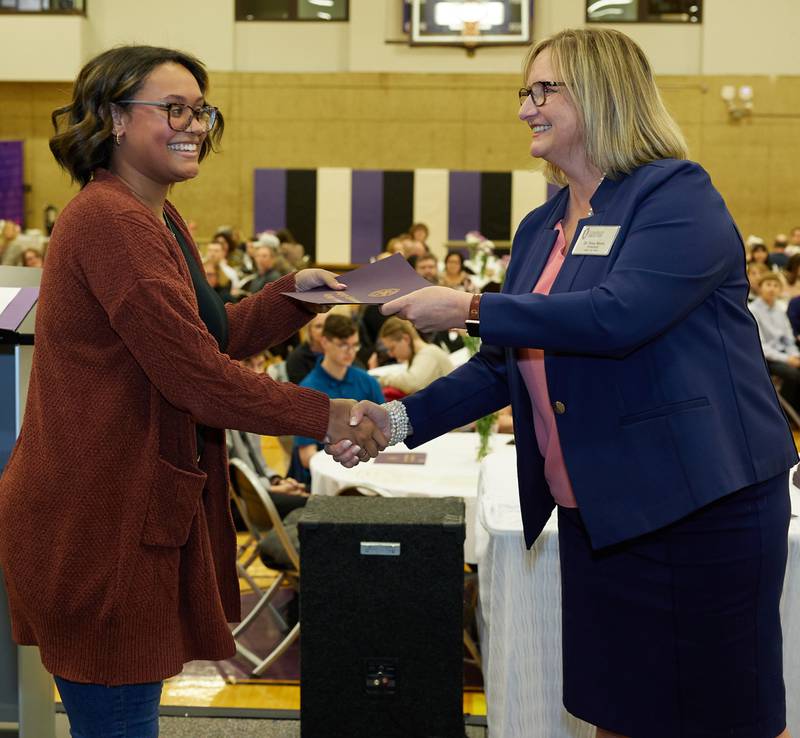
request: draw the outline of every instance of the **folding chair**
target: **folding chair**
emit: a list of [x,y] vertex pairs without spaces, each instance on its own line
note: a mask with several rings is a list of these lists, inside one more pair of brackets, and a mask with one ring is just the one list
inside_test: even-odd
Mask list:
[[238,576],[245,580],[254,592],[260,596],[263,592],[248,570],[258,557],[258,545],[263,535],[262,531],[252,524],[247,513],[247,507],[245,503],[234,489],[232,484],[229,484],[229,494],[247,528],[248,536],[245,540],[237,545],[236,562]]
[[[260,613],[268,606],[276,616],[277,613],[271,603],[283,583],[287,583],[295,589],[299,588],[300,562],[299,555],[287,532],[268,491],[264,488],[256,474],[241,459],[230,459],[229,465],[232,488],[236,497],[246,501],[245,507],[249,512],[249,520],[260,503],[260,514],[265,515],[271,524],[271,531],[277,538],[289,563],[283,568],[278,570],[278,575],[268,589],[260,594],[260,598],[248,614],[232,631],[238,653],[253,666],[252,675],[260,675],[291,646],[300,634],[300,623],[295,624],[283,638],[268,654],[261,656],[254,653],[240,642],[239,637],[253,624]],[[286,625],[281,618],[282,627],[286,629]]]
[[780,404],[789,421],[798,430],[800,430],[800,417],[792,406],[781,393],[783,381],[781,378],[775,375],[771,375],[772,382],[775,387],[777,396]]

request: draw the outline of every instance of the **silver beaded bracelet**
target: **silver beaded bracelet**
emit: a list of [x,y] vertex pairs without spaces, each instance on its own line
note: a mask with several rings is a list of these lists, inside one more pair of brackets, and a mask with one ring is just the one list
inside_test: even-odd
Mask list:
[[387,412],[389,416],[390,426],[390,432],[389,445],[394,445],[402,441],[413,432],[410,423],[405,405],[396,400],[381,405]]

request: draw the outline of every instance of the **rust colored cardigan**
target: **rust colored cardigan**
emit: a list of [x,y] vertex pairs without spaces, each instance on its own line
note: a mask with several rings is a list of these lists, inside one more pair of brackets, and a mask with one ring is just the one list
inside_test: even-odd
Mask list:
[[[101,170],[62,212],[52,236],[42,281],[36,328],[36,343],[26,410],[20,436],[0,482],[0,565],[6,578],[15,641],[40,647],[43,664],[50,672],[71,680],[112,685],[158,681],[180,672],[186,660],[228,658],[236,651],[227,623],[240,620],[235,534],[229,510],[224,430],[230,428],[270,435],[293,434],[323,438],[328,424],[329,400],[323,393],[273,381],[239,366],[236,362],[290,336],[311,314],[279,292],[294,289],[294,276],[287,276],[237,304],[226,306],[230,327],[229,355],[222,354],[201,320],[184,255],[165,225],[134,197],[122,180]],[[195,423],[209,426],[202,461],[197,465]],[[165,205],[200,261],[191,238],[175,208]]]

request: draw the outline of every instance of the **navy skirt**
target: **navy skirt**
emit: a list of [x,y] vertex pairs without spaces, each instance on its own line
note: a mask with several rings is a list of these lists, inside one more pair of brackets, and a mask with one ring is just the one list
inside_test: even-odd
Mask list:
[[578,510],[559,508],[559,540],[562,577],[563,703],[570,713],[596,726],[634,738],[776,738],[786,727],[785,693],[782,670],[782,638],[779,609],[787,557],[790,510],[787,473],[725,497],[660,530],[599,551],[593,551]]

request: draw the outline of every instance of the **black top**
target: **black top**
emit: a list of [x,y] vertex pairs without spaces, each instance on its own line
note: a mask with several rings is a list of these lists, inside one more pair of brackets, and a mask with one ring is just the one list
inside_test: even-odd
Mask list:
[[320,355],[312,350],[306,341],[291,351],[286,359],[286,368],[289,381],[295,384],[299,384],[314,368]]
[[[227,315],[222,299],[209,284],[189,248],[179,228],[174,224],[165,211],[164,216],[165,223],[169,227],[181,249],[188,267],[198,303],[200,317],[213,337],[217,341],[220,351],[226,352],[229,340],[229,327]],[[202,454],[204,447],[203,431],[205,426],[198,424],[196,428],[198,460]]]
[[208,283],[203,272],[200,268],[184,239],[180,230],[164,212],[164,219],[174,236],[182,251],[189,270],[199,308],[199,315],[209,331],[216,340],[221,352],[226,352],[229,340],[229,325],[224,303],[218,294]]

